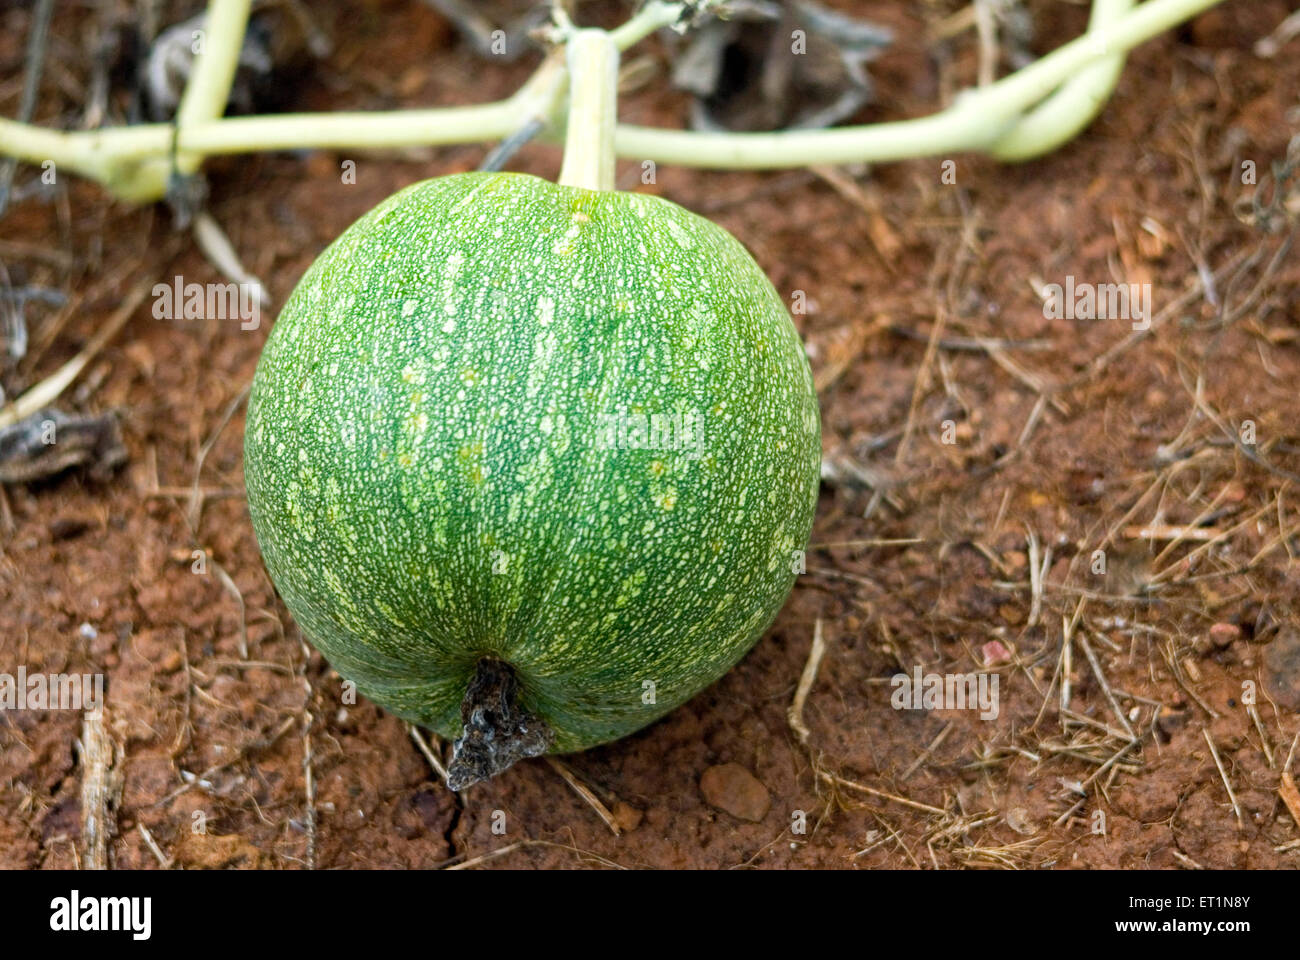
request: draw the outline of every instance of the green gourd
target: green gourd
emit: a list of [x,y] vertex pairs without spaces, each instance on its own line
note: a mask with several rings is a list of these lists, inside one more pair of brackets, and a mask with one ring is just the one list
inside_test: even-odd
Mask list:
[[579,750],[630,735],[720,678],[759,638],[786,599],[811,528],[819,484],[820,434],[817,400],[801,342],[779,295],[736,238],[709,221],[655,196],[566,186],[518,173],[465,173],[420,182],[387,199],[351,226],[310,266],[275,323],[258,366],[249,402],[245,444],[248,503],[267,568],[298,625],[344,678],[392,713],[457,740],[449,781],[457,788],[494,774],[521,757]]

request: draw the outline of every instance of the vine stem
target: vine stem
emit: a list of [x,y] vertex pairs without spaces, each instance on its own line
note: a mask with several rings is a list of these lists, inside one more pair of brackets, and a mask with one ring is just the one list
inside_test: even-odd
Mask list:
[[[622,125],[616,129],[615,148],[619,155],[679,165],[720,169],[770,169],[857,162],[881,162],[970,151],[990,152],[1011,133],[1022,114],[1094,62],[1122,53],[1221,2],[1217,0],[1148,0],[1124,16],[1090,31],[1020,70],[986,87],[965,91],[951,107],[936,114],[917,119],[862,126],[775,133],[710,133],[668,130]],[[1037,144],[1022,142],[1019,148],[1031,155]]]
[[616,122],[619,51],[611,34],[599,29],[584,29],[573,32],[567,43],[570,94],[563,162],[558,182],[562,185],[598,190],[613,191],[615,182],[615,159],[613,135]]
[[622,25],[611,32],[619,49],[624,51],[657,30],[678,24],[689,9],[697,17],[724,5],[724,0],[697,0],[692,4],[662,0],[651,0],[634,16]]
[[[251,0],[212,0],[206,13],[202,35],[204,44],[196,57],[191,76],[177,109],[176,122],[181,129],[220,118],[224,113],[237,68],[251,6]],[[184,173],[194,173],[202,159],[201,153],[187,151],[178,158],[178,165]]]
[[[1060,145],[1081,130],[1105,101],[1126,51],[1218,4],[1224,0],[1148,0],[1118,16],[1120,6],[1132,0],[1098,0],[1088,32],[1019,71],[978,90],[966,91],[949,109],[918,119],[836,129],[769,133],[710,133],[615,125],[613,140],[616,155],[696,167],[743,169],[771,169],[854,162],[881,162],[970,151],[986,152],[1003,159],[1024,159]],[[525,87],[511,99],[478,106],[378,113],[305,114],[210,120],[181,125],[176,135],[178,151],[202,155],[313,148],[356,149],[469,142],[505,138],[533,117],[553,120],[559,86],[553,60],[548,59]],[[166,191],[165,162],[172,145],[172,126],[159,124],[80,132],[52,131],[0,118],[0,153],[40,165],[45,159],[101,182],[121,198],[154,200]],[[683,4],[655,2],[611,34],[617,47],[624,49],[660,27],[670,25],[688,9]],[[247,0],[213,0],[214,14],[222,4],[245,4]],[[228,41],[237,55],[242,37]]]
[[[1092,63],[1022,117],[1010,131],[996,143],[989,153],[996,159],[1004,161],[1028,160],[1052,151],[1075,137],[1095,119],[1111,96],[1123,71],[1126,55],[1118,53]],[[1093,0],[1088,28],[1090,34],[1126,15],[1134,6],[1135,0]]]
[[[220,120],[224,113],[237,69],[251,7],[251,0],[211,0],[206,11],[201,36],[202,45],[196,54],[191,73],[178,106],[175,121],[177,131]],[[129,170],[125,192],[132,199],[157,197],[166,194],[173,172],[191,176],[198,171],[204,158],[203,151],[182,149],[169,133],[167,146],[160,156],[153,155],[134,161],[124,168],[114,163],[115,157],[104,158],[111,176],[121,178],[123,169]],[[67,165],[80,173],[76,159],[69,159]],[[169,155],[173,143],[176,147],[175,157]]]

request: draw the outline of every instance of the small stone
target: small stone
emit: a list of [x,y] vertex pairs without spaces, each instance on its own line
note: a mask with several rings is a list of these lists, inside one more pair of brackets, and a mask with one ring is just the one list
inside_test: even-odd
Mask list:
[[764,784],[736,762],[709,767],[700,778],[700,787],[707,804],[743,820],[758,822],[764,818],[770,809],[770,795]]
[[1002,642],[996,640],[992,640],[982,644],[981,651],[985,668],[1010,662],[1011,654]]
[[644,816],[643,811],[621,800],[615,803],[611,812],[615,821],[623,832],[633,832],[640,824]]
[[1220,622],[1212,625],[1209,631],[1209,636],[1214,645],[1220,649],[1226,648],[1242,636],[1241,628],[1235,624],[1224,622]]

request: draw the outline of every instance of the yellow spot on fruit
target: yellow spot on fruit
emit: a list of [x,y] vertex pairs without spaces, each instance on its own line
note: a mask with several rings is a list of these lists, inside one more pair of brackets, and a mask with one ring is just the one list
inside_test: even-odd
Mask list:
[[428,424],[428,418],[426,414],[422,412],[416,412],[406,418],[404,424],[405,429],[407,433],[418,435],[422,434],[427,430]]
[[677,502],[677,493],[675,489],[670,488],[654,496],[654,501],[658,507],[666,511],[673,510]]

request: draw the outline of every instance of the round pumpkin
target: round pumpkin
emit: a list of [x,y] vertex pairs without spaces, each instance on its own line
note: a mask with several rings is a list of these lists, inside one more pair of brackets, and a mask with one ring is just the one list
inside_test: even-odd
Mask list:
[[820,442],[817,400],[802,345],[782,300],[743,246],[723,228],[655,196],[563,186],[522,174],[466,173],[424,181],[395,194],[352,225],[308,269],[273,326],[253,382],[246,427],[245,474],[251,517],[267,568],[300,628],[346,680],[394,714],[458,740],[454,787],[492,774],[522,756],[578,750],[622,737],[655,720],[719,678],[750,648],[778,612],[791,586],[810,532],[819,484]]

